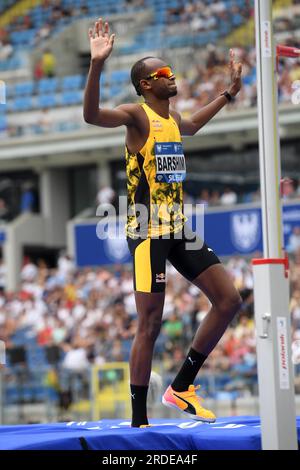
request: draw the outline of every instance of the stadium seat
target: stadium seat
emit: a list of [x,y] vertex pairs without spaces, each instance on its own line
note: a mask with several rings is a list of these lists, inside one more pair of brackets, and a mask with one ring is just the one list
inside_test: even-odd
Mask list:
[[81,126],[77,123],[65,121],[66,122],[60,122],[55,125],[54,129],[58,132],[68,132],[76,130]]
[[7,86],[6,84],[6,98],[10,98],[14,96],[15,92],[15,86],[13,85],[8,84]]
[[7,104],[10,110],[15,112],[18,111],[23,111],[30,110],[34,108],[34,105],[33,100],[31,96],[22,96],[24,97],[19,97],[17,98],[13,101]]
[[235,14],[232,19],[232,22],[234,26],[237,26],[241,25],[241,24],[243,20],[242,16],[239,14]]
[[110,98],[114,98],[120,94],[122,90],[120,87],[121,86],[111,86],[109,89],[109,96]]
[[4,60],[0,61],[0,71],[9,70],[13,70],[18,68],[22,65],[21,62],[20,58],[15,55],[13,55],[13,56],[6,60]]
[[130,340],[122,340],[122,352],[124,360],[127,361],[129,360],[132,343],[132,339],[128,339]]
[[113,83],[120,82],[120,83],[124,82],[128,82],[130,79],[130,74],[129,70],[118,70],[111,72],[110,78],[112,84]]
[[70,91],[68,92],[66,91],[62,93],[61,102],[62,105],[72,105],[77,104],[82,102],[82,92],[80,91]]
[[7,115],[0,113],[0,132],[2,132],[6,130],[7,126],[6,116]]
[[5,389],[4,399],[6,404],[9,405],[15,404],[19,402],[21,393],[20,392],[19,388],[13,385],[9,386],[6,386]]
[[10,39],[13,45],[18,46],[25,45],[23,44],[31,45],[36,35],[37,30],[35,29],[27,29],[29,30],[13,31],[10,35]]
[[23,386],[22,385],[21,392],[22,398],[24,403],[30,403],[34,402],[34,388],[29,384],[31,383],[28,383]]
[[25,82],[16,84],[14,90],[16,96],[27,95],[31,95],[33,94],[34,86],[34,82],[30,81],[31,82]]
[[47,94],[43,95],[39,95],[37,98],[37,106],[40,108],[48,108],[55,107],[57,104],[57,100],[55,94]]
[[31,327],[23,327],[25,328],[17,329],[15,333],[11,338],[12,343],[16,346],[18,345],[27,346],[35,346],[36,344],[36,335],[34,331],[33,331]]
[[27,362],[29,369],[29,370],[34,371],[38,367],[42,368],[46,369],[47,365],[46,355],[45,350],[43,347],[38,346],[36,347],[30,347],[26,348],[26,352]]
[[165,349],[165,345],[168,339],[166,335],[162,332],[161,332],[157,339],[156,343],[155,344],[155,351],[157,354],[161,354],[163,353]]
[[105,85],[107,84],[108,76],[104,71],[102,74],[101,72],[100,81],[101,86]]
[[67,90],[81,89],[82,85],[83,79],[82,75],[74,75],[72,76],[67,76],[62,78],[62,85],[61,83],[62,90],[64,90],[69,91]]
[[56,78],[44,78],[46,79],[41,79],[38,84],[38,93],[41,93],[54,92],[57,90],[58,86],[58,79]]

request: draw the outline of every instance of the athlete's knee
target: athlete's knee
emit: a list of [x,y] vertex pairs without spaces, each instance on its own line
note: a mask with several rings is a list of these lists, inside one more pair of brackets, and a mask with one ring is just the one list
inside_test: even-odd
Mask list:
[[220,312],[225,315],[229,316],[233,318],[236,313],[238,312],[241,307],[242,303],[242,299],[240,295],[237,290],[233,289],[225,295],[218,303],[217,307]]
[[137,333],[140,338],[141,342],[145,341],[154,343],[156,340],[159,334],[161,327],[161,315],[157,316],[152,316],[143,321],[138,322],[138,326]]
[[150,321],[147,331],[148,338],[152,341],[155,342],[160,332],[161,326],[161,319],[157,318]]

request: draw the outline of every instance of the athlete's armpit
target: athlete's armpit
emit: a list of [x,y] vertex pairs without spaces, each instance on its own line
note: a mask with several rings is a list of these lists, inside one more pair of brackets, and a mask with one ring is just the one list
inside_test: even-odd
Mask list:
[[198,130],[197,126],[190,120],[188,119],[182,119],[181,122],[179,129],[180,129],[181,135],[186,136],[193,136]]
[[173,117],[177,123],[178,127],[182,136],[189,136],[194,135],[196,131],[196,127],[192,121],[187,119],[182,119],[180,114],[176,111],[172,109],[170,113]]

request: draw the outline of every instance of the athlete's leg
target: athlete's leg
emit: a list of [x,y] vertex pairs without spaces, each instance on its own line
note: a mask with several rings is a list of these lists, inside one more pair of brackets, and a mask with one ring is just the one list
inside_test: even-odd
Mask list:
[[136,333],[133,342],[130,357],[130,379],[132,412],[132,418],[131,427],[137,427],[148,424],[147,411],[147,395],[150,377],[154,345],[160,330],[162,317],[165,293],[164,292],[156,293],[151,293],[135,292],[135,297],[138,315],[138,324]]
[[132,384],[145,386],[149,384],[153,351],[154,345],[159,333],[161,326],[161,322],[163,310],[165,294],[164,292],[154,293],[135,292],[135,297],[138,316],[138,324],[136,333],[133,341],[130,358],[130,379]]
[[226,328],[240,307],[241,299],[225,270],[212,250],[204,244],[201,249],[193,250],[186,250],[184,241],[180,241],[170,254],[169,259],[179,272],[203,291],[211,301],[212,307],[199,327],[196,333],[187,357],[172,384],[166,391],[163,397],[163,403],[168,406],[176,408],[183,411],[194,419],[209,422],[215,421],[215,414],[204,408],[195,393],[196,389],[193,384],[197,374],[204,362],[223,334]]
[[234,286],[227,272],[211,249],[205,243],[201,249],[194,250],[186,250],[185,242],[183,241],[178,244],[176,248],[169,258],[173,265],[188,279],[199,288],[210,300],[212,307],[201,323],[194,337],[191,348],[183,365],[172,385],[179,391],[187,390],[188,385],[192,383],[208,355],[216,345],[241,305],[241,298]]
[[231,321],[241,306],[242,300],[224,267],[220,264],[212,265],[192,281],[209,299],[212,304],[212,307],[201,323],[196,333],[192,344],[192,348],[201,353],[207,356],[217,344]]
[[[183,237],[170,252],[168,258],[178,271],[186,278],[198,287],[209,299],[212,305],[211,309],[202,322],[196,333],[192,346],[197,351],[207,356],[215,346],[223,334],[226,328],[240,307],[242,301],[240,296],[228,274],[211,248],[210,248],[191,232],[191,230],[186,226]],[[188,244],[189,239],[190,247]]]
[[149,383],[154,345],[160,330],[165,296],[165,269],[167,253],[169,245],[168,240],[148,239],[144,240],[129,242],[134,263],[134,280],[135,296],[138,318],[137,330],[133,342],[130,357],[130,378],[132,413],[132,426],[136,427],[143,425],[148,424],[146,403]]

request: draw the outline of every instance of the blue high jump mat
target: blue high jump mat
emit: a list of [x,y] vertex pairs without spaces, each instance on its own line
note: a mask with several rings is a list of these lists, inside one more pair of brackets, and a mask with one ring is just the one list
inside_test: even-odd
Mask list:
[[[214,424],[209,424],[192,421],[176,420],[151,420],[152,427],[140,429],[130,427],[130,421],[110,420],[104,420],[93,422],[77,422],[6,426],[0,426],[0,450],[125,450],[261,450],[261,430],[259,417],[241,416],[220,418]],[[297,417],[297,424],[298,442],[300,445],[300,417]]]

